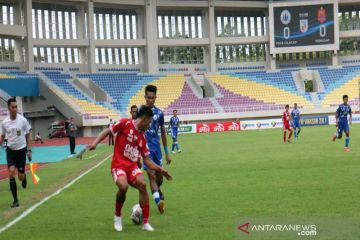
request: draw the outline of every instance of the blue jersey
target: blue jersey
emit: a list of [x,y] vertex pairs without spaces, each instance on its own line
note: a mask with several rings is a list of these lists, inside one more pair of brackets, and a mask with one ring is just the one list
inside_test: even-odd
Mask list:
[[178,117],[172,116],[170,119],[170,126],[173,130],[174,129],[178,128],[180,121]]
[[160,127],[164,126],[164,115],[162,111],[158,108],[154,106],[152,109],[154,115],[149,129],[145,132],[146,139],[149,147],[150,151],[155,151],[160,150],[161,153],[160,142],[159,131]]
[[351,109],[351,108],[348,104],[344,105],[346,104],[340,104],[336,112],[339,120],[339,122],[345,123],[346,122],[347,124],[348,120],[348,116],[350,113],[350,115],[352,114]]
[[294,122],[298,122],[300,119],[300,113],[299,109],[293,109],[291,113],[292,119]]

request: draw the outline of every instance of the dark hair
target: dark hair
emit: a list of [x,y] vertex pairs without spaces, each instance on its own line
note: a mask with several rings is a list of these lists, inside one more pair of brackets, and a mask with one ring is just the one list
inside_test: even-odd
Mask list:
[[130,109],[131,111],[135,108],[137,108],[137,106],[136,105],[132,105]]
[[175,109],[174,108],[173,113],[178,111]]
[[294,103],[294,105],[297,105],[297,103]]
[[153,85],[147,85],[145,89],[145,94],[148,92],[152,92],[156,94],[157,92],[157,87]]
[[153,115],[153,112],[150,107],[149,107],[145,105],[144,105],[142,106],[141,106],[137,113],[137,116],[135,117],[139,118],[146,117],[148,118],[153,117],[154,113]]
[[9,108],[9,106],[10,106],[12,102],[16,102],[16,99],[14,98],[9,98],[7,102]]
[[346,98],[348,98],[348,95],[343,95],[343,99]]
[[285,108],[289,108],[289,105],[286,105]]

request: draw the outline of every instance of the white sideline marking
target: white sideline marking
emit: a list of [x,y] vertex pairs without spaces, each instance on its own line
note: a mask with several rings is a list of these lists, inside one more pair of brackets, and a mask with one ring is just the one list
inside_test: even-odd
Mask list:
[[95,153],[97,154],[94,154],[86,158],[87,159],[91,159],[97,156],[99,154]]
[[0,229],[0,233],[4,232],[6,230],[24,218],[32,212],[41,205],[52,198],[53,197],[57,195],[72,185],[87,174],[98,167],[108,159],[108,158],[113,155],[111,153],[110,155],[106,157],[97,164],[80,175],[64,186],[65,187],[60,188],[55,192],[48,196],[44,198],[39,202],[35,204],[28,209],[16,218],[1,228]]

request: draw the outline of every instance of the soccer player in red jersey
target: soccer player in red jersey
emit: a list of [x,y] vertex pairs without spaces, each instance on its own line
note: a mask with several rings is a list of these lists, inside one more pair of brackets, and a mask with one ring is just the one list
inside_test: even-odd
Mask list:
[[166,170],[152,162],[149,157],[150,153],[147,144],[144,133],[149,127],[152,120],[153,114],[152,110],[146,106],[142,106],[138,111],[136,120],[130,119],[122,119],[111,127],[104,130],[99,134],[92,144],[88,145],[88,150],[94,150],[99,143],[110,134],[116,135],[114,150],[111,166],[111,172],[118,189],[116,197],[114,224],[115,231],[122,231],[121,210],[126,198],[126,194],[129,184],[139,190],[140,205],[143,213],[143,230],[150,231],[154,231],[154,229],[149,223],[149,196],[146,189],[146,185],[143,174],[137,165],[137,161],[141,157],[143,158],[143,162],[146,163],[149,168],[159,172],[169,180],[172,180],[172,177]]
[[285,144],[286,142],[286,132],[288,129],[289,133],[287,142],[290,143],[292,142],[290,141],[293,131],[290,124],[290,120],[289,105],[286,105],[285,108],[285,112],[284,112],[282,117],[283,127],[283,139]]

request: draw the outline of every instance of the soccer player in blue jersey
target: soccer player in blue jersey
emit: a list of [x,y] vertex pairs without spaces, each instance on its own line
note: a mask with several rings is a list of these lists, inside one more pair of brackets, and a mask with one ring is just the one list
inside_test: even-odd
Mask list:
[[294,131],[294,138],[297,139],[298,139],[299,135],[301,131],[300,120],[300,112],[297,106],[297,103],[294,103],[294,107],[292,111],[291,112],[292,123],[292,127]]
[[[171,159],[168,150],[167,146],[167,142],[166,131],[164,123],[164,115],[162,111],[158,108],[155,105],[157,91],[157,87],[153,85],[148,85],[145,89],[145,95],[146,105],[152,109],[154,115],[149,129],[145,133],[146,138],[150,151],[150,158],[156,165],[162,166],[162,155],[160,143],[159,128],[161,132],[161,137],[166,158],[166,163],[169,164],[171,163]],[[148,168],[148,166],[144,163],[144,170],[146,170],[149,178],[150,183],[150,187],[155,201],[161,214],[163,214],[165,209],[164,196],[160,188],[163,181],[163,177],[161,173]]]
[[169,127],[173,142],[172,147],[172,153],[175,153],[175,146],[179,154],[181,152],[181,148],[180,150],[177,140],[178,130],[180,122],[179,118],[177,116],[177,110],[173,110],[173,116],[170,118]]
[[[336,117],[336,123],[337,131],[334,135],[333,137],[333,141],[337,140],[336,139],[336,138],[341,139],[342,137],[342,133],[344,130],[346,137],[345,142],[345,146],[344,150],[348,152],[350,151],[349,146],[350,136],[349,123],[352,124],[352,114],[351,107],[347,104],[348,100],[348,95],[344,95],[343,98],[343,104],[339,105],[338,109],[337,109],[335,117]],[[348,114],[349,116],[349,121],[348,118]]]

